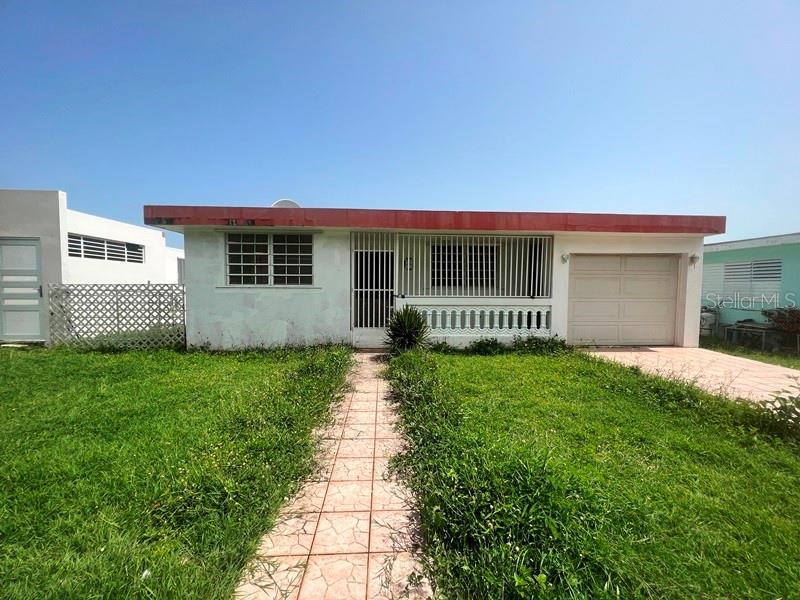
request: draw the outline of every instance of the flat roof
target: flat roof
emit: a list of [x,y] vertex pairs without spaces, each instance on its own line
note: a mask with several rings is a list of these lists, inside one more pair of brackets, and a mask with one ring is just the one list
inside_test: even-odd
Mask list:
[[711,235],[725,232],[726,216],[661,215],[543,212],[504,212],[323,208],[228,207],[216,206],[144,205],[144,223],[180,232],[187,227],[218,227],[231,226],[397,230],[460,231],[644,233]]
[[710,252],[726,250],[773,246],[800,243],[800,232],[775,235],[711,243],[704,246],[705,250]]

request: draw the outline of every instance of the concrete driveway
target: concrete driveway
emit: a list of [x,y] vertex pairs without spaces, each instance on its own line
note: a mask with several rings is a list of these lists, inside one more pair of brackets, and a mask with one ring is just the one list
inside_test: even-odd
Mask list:
[[792,389],[796,394],[800,388],[800,371],[700,348],[660,347],[626,347],[622,348],[596,348],[588,351],[593,354],[628,365],[640,367],[643,371],[691,381],[700,387],[710,392],[757,401],[771,400],[776,393]]

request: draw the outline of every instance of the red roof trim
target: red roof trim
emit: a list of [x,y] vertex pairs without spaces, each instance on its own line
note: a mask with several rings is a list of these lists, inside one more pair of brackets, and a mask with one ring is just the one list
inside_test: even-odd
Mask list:
[[400,230],[471,231],[530,231],[553,232],[565,231],[586,232],[715,234],[725,232],[726,218],[722,216],[647,215],[617,214],[521,212],[436,211],[364,209],[168,206],[145,205],[144,210],[144,224],[180,229],[187,226],[230,226],[338,228]]

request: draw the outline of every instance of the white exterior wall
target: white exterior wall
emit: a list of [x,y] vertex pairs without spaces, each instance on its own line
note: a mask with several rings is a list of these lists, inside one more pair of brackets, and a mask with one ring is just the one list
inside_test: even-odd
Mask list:
[[[225,238],[223,230],[186,230],[184,237],[187,260],[185,266],[185,282],[187,294],[187,343],[190,347],[233,348],[315,344],[327,342],[350,343],[350,234],[346,231],[313,232],[313,265],[314,283],[312,287],[285,286],[227,286],[225,278]],[[239,231],[256,232],[251,227]]]
[[61,233],[63,216],[66,210],[66,194],[60,191],[18,190],[0,190],[0,237],[40,238],[43,284],[62,283],[62,262]]
[[[351,342],[350,317],[350,232],[329,230],[314,233],[314,287],[229,286],[225,285],[225,255],[224,232],[219,230],[189,230],[184,234],[187,256],[185,278],[187,293],[187,338],[189,345],[228,349],[246,347],[311,344],[327,342]],[[694,348],[698,344],[702,262],[691,265],[689,259],[692,254],[702,258],[703,236],[664,236],[660,235],[555,233],[553,249],[552,299],[536,299],[535,305],[552,305],[551,333],[566,339],[568,327],[569,260],[562,262],[562,254],[670,254],[679,256],[679,272],[675,344]]]
[[[553,334],[566,339],[567,335],[569,276],[569,260],[562,262],[562,255],[577,254],[673,254],[679,256],[678,275],[678,289],[675,346],[698,347],[699,325],[701,303],[703,236],[668,236],[653,234],[606,234],[560,233],[554,235],[552,329]],[[697,255],[700,259],[692,266],[689,260],[690,255]]]
[[[167,248],[163,232],[145,227],[134,225],[66,209],[61,234],[63,265],[63,283],[111,283],[115,284],[134,283],[178,283],[177,258],[184,256],[181,249]],[[118,241],[144,245],[144,263],[101,260],[81,257],[69,257],[67,249],[67,233],[72,233]]]
[[[38,190],[0,190],[0,237],[25,238],[38,238],[40,242],[42,273],[42,285],[46,290],[47,284],[62,283],[62,262],[61,233],[63,216],[66,210],[66,194],[60,191]],[[43,301],[41,305],[41,322],[43,338],[49,339],[49,324],[47,302]]]

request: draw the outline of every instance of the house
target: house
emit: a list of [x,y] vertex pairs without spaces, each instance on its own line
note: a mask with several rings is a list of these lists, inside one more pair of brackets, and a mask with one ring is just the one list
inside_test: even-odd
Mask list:
[[183,264],[183,250],[166,246],[164,233],[151,228],[133,225],[72,210],[67,207],[67,194],[59,191],[17,190],[0,190],[0,341],[47,341],[49,337],[47,304],[45,291],[49,283],[175,283],[180,281]]
[[740,320],[751,319],[757,322],[766,322],[761,310],[780,307],[796,307],[800,293],[800,233],[788,234],[708,244],[704,248],[704,268],[702,302],[704,306],[718,307],[720,324],[733,324]]
[[435,338],[458,346],[483,336],[507,341],[518,335],[558,335],[575,344],[696,346],[698,342],[703,236],[725,232],[724,216],[669,216],[512,212],[477,212],[269,207],[144,206],[144,223],[183,233],[186,253],[187,344],[220,348],[339,342],[365,347],[381,346],[390,310],[410,304],[424,312]]

